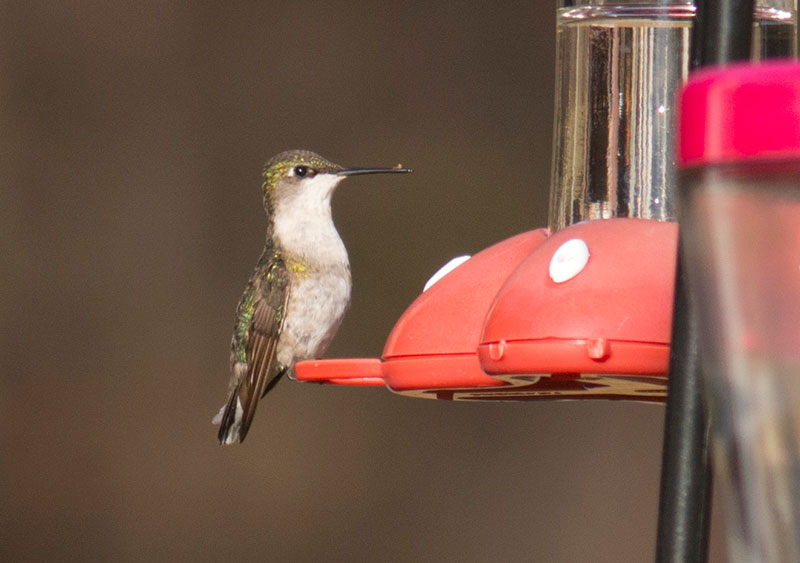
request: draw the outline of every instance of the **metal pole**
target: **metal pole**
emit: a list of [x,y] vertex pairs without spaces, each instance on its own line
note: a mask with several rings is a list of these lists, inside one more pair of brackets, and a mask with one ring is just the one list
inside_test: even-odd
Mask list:
[[[697,327],[692,311],[679,250],[677,262],[670,367],[665,419],[656,558],[657,562],[707,562],[710,514],[711,480],[708,446],[709,442],[708,421],[702,390],[702,376],[697,343]],[[752,32],[753,0],[696,0],[697,9],[692,39],[692,67],[724,64],[731,61],[749,59]]]
[[682,260],[678,256],[667,403],[665,417],[656,560],[661,563],[698,562],[706,561],[710,515],[711,476],[708,452],[708,427],[703,394],[697,343],[697,326],[689,307],[689,297],[683,273]]

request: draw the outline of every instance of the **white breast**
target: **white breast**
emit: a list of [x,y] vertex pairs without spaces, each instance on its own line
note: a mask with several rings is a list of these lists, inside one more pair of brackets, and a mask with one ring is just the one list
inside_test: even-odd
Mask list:
[[323,354],[337,332],[350,301],[351,287],[351,279],[349,267],[320,272],[311,272],[307,276],[294,278],[290,286],[290,294],[287,315],[279,343],[278,358],[283,365],[291,366],[295,361],[317,358]]

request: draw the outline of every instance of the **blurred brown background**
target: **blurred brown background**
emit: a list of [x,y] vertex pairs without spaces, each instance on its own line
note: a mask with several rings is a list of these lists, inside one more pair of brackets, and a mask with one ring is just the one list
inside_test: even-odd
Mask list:
[[413,176],[361,178],[347,182],[334,198],[334,217],[351,255],[355,287],[353,306],[328,356],[378,356],[394,322],[437,268],[456,254],[472,253],[516,233],[546,224],[551,142],[554,58],[554,2],[457,3],[275,2],[2,3],[0,10],[0,257],[0,334],[2,338],[0,561],[648,561],[654,554],[663,409],[656,406],[622,403],[469,404],[408,399],[383,390],[282,383],[262,404],[245,445],[221,448],[210,420],[225,400],[233,310],[263,243],[264,218],[259,191],[261,166],[268,157],[287,148],[309,148],[345,165],[411,165]]

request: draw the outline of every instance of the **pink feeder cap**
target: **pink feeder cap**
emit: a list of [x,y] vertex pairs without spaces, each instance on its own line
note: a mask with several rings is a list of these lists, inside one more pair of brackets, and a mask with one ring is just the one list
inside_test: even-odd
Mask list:
[[737,64],[726,67],[702,70],[692,74],[683,89],[680,102],[679,163],[683,168],[746,161],[769,161],[800,158],[800,63],[783,61],[758,64]]

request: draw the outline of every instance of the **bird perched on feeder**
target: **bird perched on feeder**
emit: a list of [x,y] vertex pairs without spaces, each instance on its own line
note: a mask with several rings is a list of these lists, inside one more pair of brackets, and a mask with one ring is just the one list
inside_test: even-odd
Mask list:
[[229,398],[212,422],[220,425],[218,437],[221,444],[242,442],[247,434],[259,401],[285,373],[292,377],[295,362],[318,357],[323,354],[338,329],[350,301],[351,275],[347,252],[332,220],[331,197],[338,184],[349,176],[361,174],[411,172],[406,168],[344,168],[310,151],[294,150],[278,154],[266,163],[263,175],[263,204],[268,216],[265,246],[237,307],[231,347],[231,377]]

